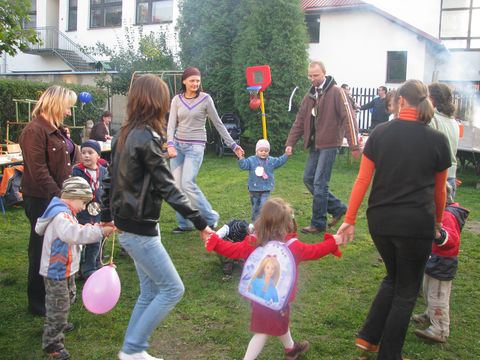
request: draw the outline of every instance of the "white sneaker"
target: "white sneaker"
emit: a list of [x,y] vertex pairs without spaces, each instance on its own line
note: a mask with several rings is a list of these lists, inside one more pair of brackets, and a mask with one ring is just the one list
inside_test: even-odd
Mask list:
[[154,357],[150,355],[145,351],[139,352],[140,353],[127,354],[122,351],[121,350],[118,354],[118,358],[121,360],[162,360],[164,359]]

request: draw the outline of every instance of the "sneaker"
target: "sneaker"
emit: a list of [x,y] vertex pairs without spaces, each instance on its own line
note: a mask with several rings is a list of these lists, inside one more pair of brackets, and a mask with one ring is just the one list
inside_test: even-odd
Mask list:
[[430,325],[430,320],[428,315],[424,313],[420,314],[416,314],[412,315],[411,320],[417,324],[420,325]]
[[368,352],[377,353],[379,349],[379,347],[377,344],[373,344],[361,338],[356,338],[355,341],[355,346],[356,346],[361,349]]
[[195,229],[191,228],[183,228],[177,227],[172,230],[173,235],[174,234],[180,234],[192,231]]
[[429,340],[438,343],[445,343],[446,341],[446,337],[441,335],[437,335],[433,333],[433,332],[430,328],[424,329],[426,330],[416,329],[414,332],[417,337]]
[[70,358],[70,354],[68,352],[65,348],[63,348],[53,351],[49,351],[47,346],[47,349],[46,347],[45,352],[48,357],[49,358],[54,359],[65,360]]
[[223,274],[228,275],[232,275],[233,271],[234,263],[229,261],[222,263],[222,270]]
[[162,360],[164,359],[154,357],[149,354],[145,351],[140,352],[131,354],[127,354],[122,351],[121,350],[118,354],[118,358],[121,360]]
[[302,354],[306,352],[309,348],[309,342],[307,341],[301,341],[299,342],[294,342],[294,346],[293,350],[290,351],[285,353],[285,360],[295,360]]
[[67,333],[72,331],[76,328],[75,327],[73,323],[67,323],[67,324],[64,329],[64,333]]

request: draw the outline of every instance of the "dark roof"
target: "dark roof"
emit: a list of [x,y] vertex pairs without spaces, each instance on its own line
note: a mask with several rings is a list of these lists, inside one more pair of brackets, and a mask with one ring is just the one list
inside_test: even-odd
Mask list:
[[445,49],[445,48],[441,40],[390,14],[364,1],[358,0],[301,0],[301,8],[306,12],[313,12],[317,13],[322,12],[340,10],[358,10],[363,9],[372,11],[377,13],[388,20],[395,23],[412,32],[422,37],[431,42],[435,45]]

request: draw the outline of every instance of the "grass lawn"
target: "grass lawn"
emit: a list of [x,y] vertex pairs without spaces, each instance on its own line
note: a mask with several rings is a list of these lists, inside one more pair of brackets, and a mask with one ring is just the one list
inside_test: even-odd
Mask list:
[[[170,360],[211,359],[241,359],[251,336],[249,330],[250,312],[249,303],[238,295],[237,288],[239,273],[238,268],[231,279],[224,279],[217,255],[205,251],[201,241],[196,233],[173,235],[170,231],[176,226],[174,211],[164,203],[160,222],[163,242],[171,256],[186,286],[185,297],[154,333],[151,339],[151,354]],[[292,334],[295,340],[308,339],[312,347],[302,359],[354,359],[363,354],[352,345],[355,335],[365,317],[373,297],[384,274],[384,268],[369,236],[366,225],[365,202],[359,213],[356,240],[342,249],[344,254],[340,260],[330,256],[317,261],[303,263],[300,267],[297,300],[292,304],[291,325]],[[480,289],[480,252],[479,248],[480,190],[475,188],[479,178],[474,176],[472,168],[457,176],[464,181],[457,194],[457,200],[472,211],[463,233],[458,275],[453,284],[451,299],[451,336],[445,345],[429,344],[415,337],[412,324],[409,330],[404,348],[404,355],[411,359],[480,359]],[[5,359],[42,359],[41,340],[43,319],[27,314],[26,284],[28,263],[27,250],[29,231],[28,222],[22,208],[9,208],[6,215],[0,215],[0,358]],[[82,283],[77,283],[79,300],[71,309],[70,318],[77,328],[66,336],[66,347],[74,359],[85,360],[116,359],[134,302],[138,294],[138,283],[132,261],[127,257],[119,257],[117,245],[114,258],[122,284],[122,295],[115,309],[104,315],[93,315],[85,310],[81,302]],[[208,152],[197,181],[225,223],[232,218],[250,219],[250,205],[247,190],[247,172],[239,170],[232,155],[219,158]],[[311,212],[311,198],[302,182],[306,153],[298,152],[276,174],[276,188],[274,194],[285,198],[294,206],[299,227],[308,225]],[[353,162],[344,154],[337,158],[331,183],[331,190],[346,203],[358,169],[358,161]],[[270,339],[259,359],[283,359],[283,354],[279,339]],[[313,243],[322,239],[318,236],[300,234],[300,240]],[[423,299],[419,298],[416,311],[424,311]]]

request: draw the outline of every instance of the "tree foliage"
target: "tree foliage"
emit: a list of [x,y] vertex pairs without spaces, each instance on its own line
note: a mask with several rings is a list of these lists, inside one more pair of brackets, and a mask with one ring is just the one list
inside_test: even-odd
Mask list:
[[29,44],[35,44],[40,42],[34,29],[23,29],[23,23],[30,21],[28,14],[31,4],[31,0],[18,0],[14,1],[4,0],[0,0],[0,53],[4,52],[12,56],[13,56],[20,50],[28,49]]
[[162,30],[145,34],[143,32],[143,28],[139,26],[138,33],[132,28],[125,28],[125,38],[117,40],[116,46],[111,46],[98,41],[94,47],[86,48],[85,51],[93,55],[109,58],[109,64],[112,69],[119,73],[110,76],[106,74],[97,79],[97,85],[104,88],[109,87],[112,94],[127,94],[131,82],[132,74],[136,71],[151,71],[176,70],[177,68],[173,53],[168,45],[166,32]]
[[218,110],[220,114],[234,111],[234,102],[232,90],[232,72],[233,42],[236,35],[236,20],[235,15],[239,0],[205,0],[201,1],[195,0],[184,0],[181,4],[180,16],[178,25],[180,48],[180,58],[183,67],[196,66],[202,71],[202,87],[211,94],[215,101]]
[[223,1],[207,0],[201,1],[183,0],[179,23],[179,38],[181,49],[181,59],[183,66],[198,66],[203,72],[202,80],[205,90],[212,95],[220,113],[235,111],[242,119],[242,138],[252,144],[262,137],[261,118],[260,111],[249,110],[249,95],[246,89],[245,68],[249,66],[268,64],[271,68],[272,84],[265,92],[268,138],[272,145],[272,151],[281,152],[294,117],[287,112],[289,96],[296,85],[301,86],[306,84],[307,58],[307,36],[303,13],[298,0],[227,0]]

